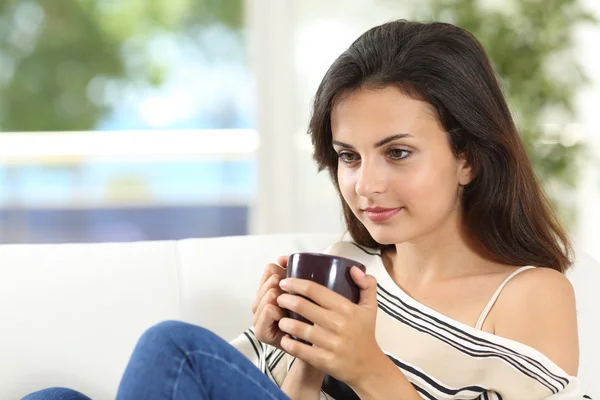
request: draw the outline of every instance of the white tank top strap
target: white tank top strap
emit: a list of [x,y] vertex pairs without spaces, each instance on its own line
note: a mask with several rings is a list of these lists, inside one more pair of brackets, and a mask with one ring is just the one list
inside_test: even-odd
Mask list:
[[531,266],[525,266],[516,270],[507,277],[501,284],[495,292],[492,297],[483,310],[478,319],[475,328],[481,330],[486,319],[491,309],[495,303],[501,293],[503,289],[510,280],[520,273],[526,270],[535,268],[537,267]]

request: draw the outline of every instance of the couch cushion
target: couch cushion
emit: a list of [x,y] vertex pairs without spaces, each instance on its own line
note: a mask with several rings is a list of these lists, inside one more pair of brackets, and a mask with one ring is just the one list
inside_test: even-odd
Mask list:
[[180,317],[177,283],[177,246],[175,242],[147,242],[143,243],[42,245],[0,245],[0,318],[2,325],[0,340],[0,399],[17,399],[29,392],[48,386],[62,385],[75,388],[94,398],[104,399],[115,398],[118,383],[137,339],[144,330],[158,321]]

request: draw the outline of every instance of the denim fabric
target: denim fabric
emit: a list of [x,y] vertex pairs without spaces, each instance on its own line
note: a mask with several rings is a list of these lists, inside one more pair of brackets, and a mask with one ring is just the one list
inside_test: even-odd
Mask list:
[[91,400],[90,398],[72,389],[56,387],[57,388],[50,388],[39,391],[26,396],[21,400]]
[[[243,355],[228,343],[213,333],[203,328],[177,321],[166,321],[153,326],[142,335],[135,348],[123,376],[117,395],[117,400],[211,400],[215,399],[224,400],[286,400],[290,399],[276,385]],[[29,395],[26,400],[88,400],[88,398],[76,392],[63,389],[49,389]]]

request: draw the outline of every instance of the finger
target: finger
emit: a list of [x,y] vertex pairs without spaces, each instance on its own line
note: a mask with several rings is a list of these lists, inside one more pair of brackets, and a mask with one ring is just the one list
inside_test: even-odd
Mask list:
[[285,311],[278,307],[268,303],[259,317],[255,326],[255,332],[259,340],[266,343],[278,345],[281,338],[285,333],[280,330],[277,323],[286,315]]
[[255,325],[262,312],[264,308],[267,304],[272,304],[279,307],[276,301],[279,294],[275,288],[271,288],[264,294],[256,308],[254,312],[252,321],[253,325]]
[[331,349],[332,345],[335,343],[337,336],[329,331],[317,325],[312,325],[292,318],[284,317],[278,322],[278,326],[281,331],[296,337],[324,349]]
[[285,291],[289,293],[302,295],[313,301],[322,307],[329,310],[346,311],[352,303],[348,299],[324,286],[309,280],[294,278],[287,278],[279,282],[280,287]]
[[282,255],[277,257],[277,264],[279,264],[282,268],[287,269],[288,260],[288,256],[286,255]]
[[359,268],[355,266],[353,266],[350,270],[350,274],[353,280],[359,287],[359,289],[363,290],[368,288],[368,283],[366,278],[366,274]]
[[[261,275],[261,280],[259,286],[260,287],[264,284],[269,277],[275,274],[279,275],[283,278],[285,278],[286,274],[285,267],[277,264],[275,263],[271,263],[266,266],[262,276]],[[287,259],[286,261],[286,266],[287,264]]]
[[267,292],[271,289],[275,288],[280,290],[279,287],[279,283],[282,278],[277,274],[272,274],[266,281],[259,289],[256,295],[251,308],[253,313],[256,313],[258,306]]
[[279,307],[289,310],[298,314],[315,324],[320,326],[330,331],[338,333],[342,328],[338,317],[331,311],[327,310],[312,302],[300,296],[283,293],[278,296],[276,300]]
[[326,372],[327,360],[333,358],[333,354],[327,350],[321,348],[317,346],[312,346],[293,339],[289,335],[284,335],[280,341],[281,348],[287,353],[306,362],[319,370]]
[[377,306],[377,281],[373,276],[365,274],[362,270],[357,267],[353,267],[350,272],[351,276],[353,280],[359,287],[360,291],[359,305]]
[[283,293],[278,287],[273,287],[268,290],[262,298],[253,316],[253,324],[255,323],[258,317],[267,304],[271,304],[280,308],[280,307],[277,303],[277,297]]

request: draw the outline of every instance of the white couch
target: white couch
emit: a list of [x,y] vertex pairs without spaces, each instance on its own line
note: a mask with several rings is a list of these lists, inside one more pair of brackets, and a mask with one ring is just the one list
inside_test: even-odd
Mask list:
[[[81,391],[96,399],[114,399],[120,378],[136,340],[145,329],[161,320],[178,319],[205,326],[229,340],[251,324],[250,306],[264,265],[280,255],[298,251],[322,251],[332,242],[339,239],[339,235],[317,234],[254,236],[155,242],[49,245],[0,245],[0,399],[19,399],[27,393],[47,386],[68,386]],[[571,276],[578,298],[581,352],[580,373],[592,397],[600,398],[600,266],[581,254]]]

